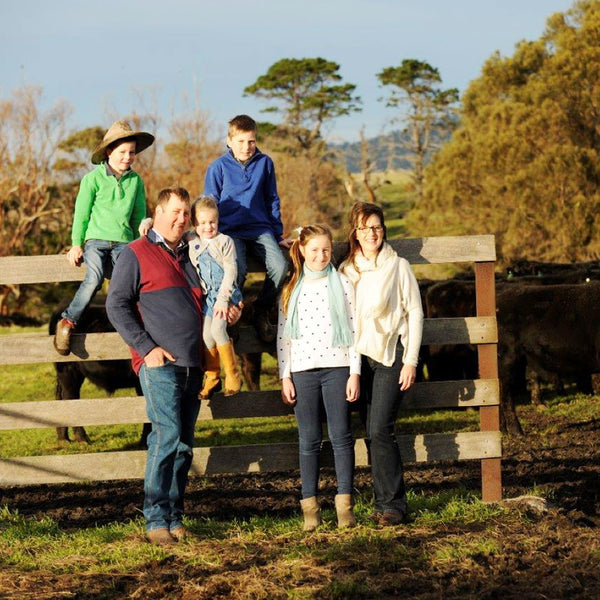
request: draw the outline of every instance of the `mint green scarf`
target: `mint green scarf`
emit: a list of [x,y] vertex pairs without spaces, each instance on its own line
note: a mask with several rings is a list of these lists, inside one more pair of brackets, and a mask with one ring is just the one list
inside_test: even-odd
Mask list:
[[290,339],[296,339],[300,337],[297,305],[304,277],[308,279],[316,279],[327,276],[328,280],[329,307],[333,329],[332,347],[347,347],[353,345],[353,334],[346,308],[345,295],[340,276],[330,262],[327,267],[321,271],[317,272],[312,271],[305,266],[290,296],[288,307],[288,317],[284,329],[284,335]]

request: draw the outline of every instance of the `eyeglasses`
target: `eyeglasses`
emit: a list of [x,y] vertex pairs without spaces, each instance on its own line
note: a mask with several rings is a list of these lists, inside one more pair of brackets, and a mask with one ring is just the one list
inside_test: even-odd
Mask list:
[[376,234],[378,234],[382,232],[384,227],[380,226],[372,226],[370,227],[366,226],[356,227],[356,231],[363,235],[367,234],[369,230]]

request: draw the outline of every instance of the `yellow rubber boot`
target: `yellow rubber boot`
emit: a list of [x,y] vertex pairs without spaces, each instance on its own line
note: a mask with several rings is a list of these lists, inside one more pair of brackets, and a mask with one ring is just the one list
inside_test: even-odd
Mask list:
[[205,373],[204,384],[200,394],[200,398],[206,400],[211,398],[214,393],[221,390],[220,369],[220,364],[219,355],[217,347],[204,350]]
[[234,349],[233,342],[230,338],[227,344],[217,346],[218,353],[225,372],[225,384],[224,395],[227,396],[233,395],[239,393],[241,389],[241,379],[238,367],[237,360]]

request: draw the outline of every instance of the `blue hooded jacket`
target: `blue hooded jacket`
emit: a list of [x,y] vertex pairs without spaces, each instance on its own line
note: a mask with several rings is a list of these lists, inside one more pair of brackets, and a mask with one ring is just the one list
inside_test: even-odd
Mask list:
[[219,210],[219,231],[234,238],[253,239],[264,233],[272,233],[277,241],[282,240],[283,229],[280,210],[280,200],[278,195],[273,160],[258,149],[245,165],[236,160],[230,150],[208,166],[205,179],[204,194],[214,197],[217,202]]

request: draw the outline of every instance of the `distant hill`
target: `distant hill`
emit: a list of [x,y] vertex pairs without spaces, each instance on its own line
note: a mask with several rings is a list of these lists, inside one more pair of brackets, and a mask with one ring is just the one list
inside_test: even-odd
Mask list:
[[[374,171],[409,169],[413,166],[408,158],[410,154],[407,149],[409,144],[409,134],[401,131],[395,131],[388,134],[377,136],[368,140],[371,158],[374,163]],[[343,157],[350,173],[360,172],[360,161],[361,157],[360,142],[345,142],[338,144],[329,144],[329,148],[339,152]],[[437,131],[433,133],[434,146],[439,147],[450,137],[447,133],[442,137]]]

